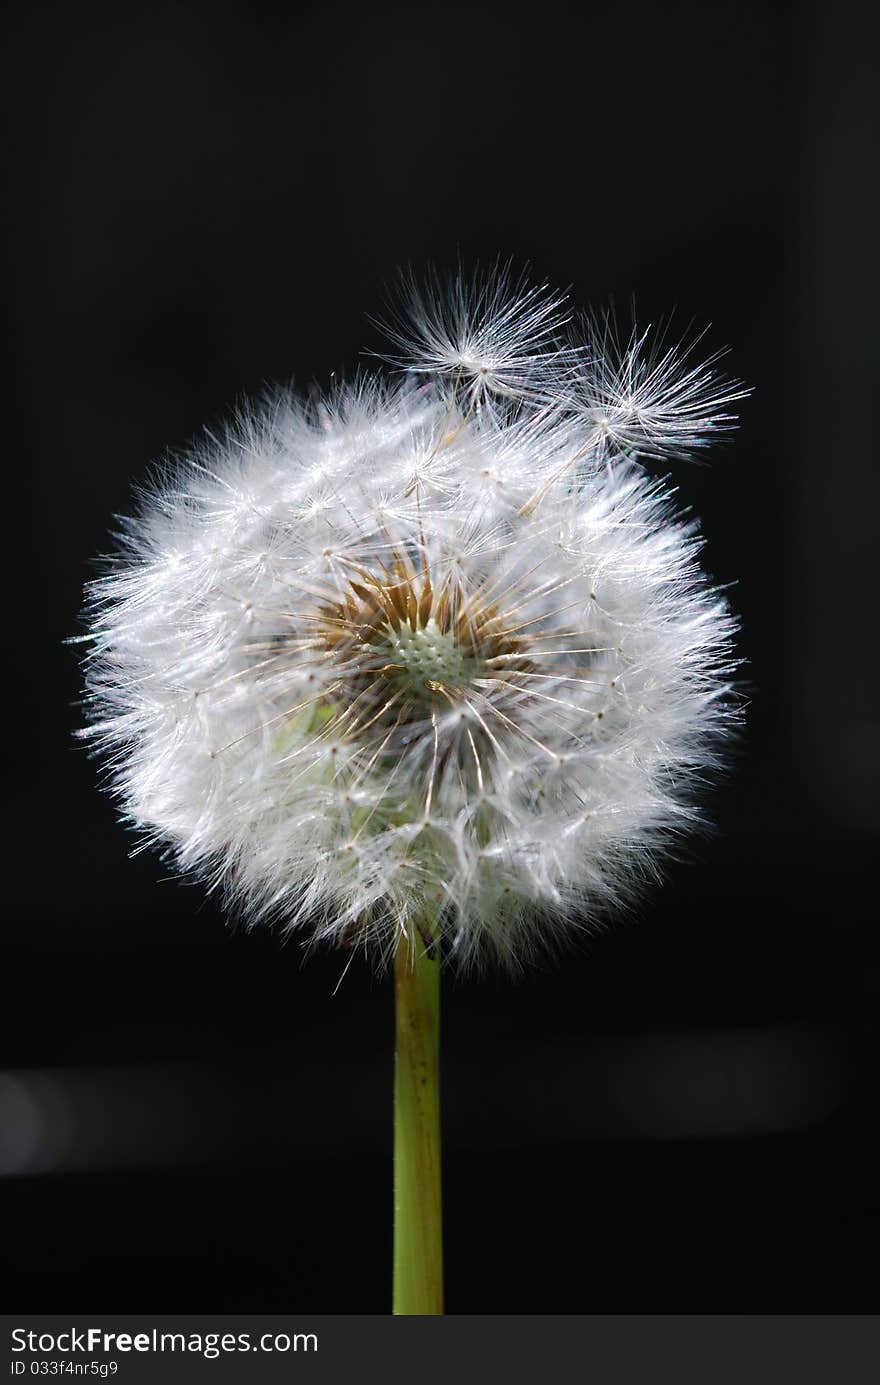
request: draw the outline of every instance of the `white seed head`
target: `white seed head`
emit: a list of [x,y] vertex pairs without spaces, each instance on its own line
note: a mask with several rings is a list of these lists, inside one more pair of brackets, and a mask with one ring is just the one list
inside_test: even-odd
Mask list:
[[[737,714],[728,695],[733,619],[698,567],[693,525],[681,523],[662,484],[626,457],[609,464],[607,445],[571,387],[571,349],[559,356],[558,390],[554,397],[546,323],[558,309],[528,292],[507,300],[498,286],[454,294],[449,322],[434,284],[428,322],[437,350],[396,384],[369,376],[309,405],[281,393],[164,471],[126,527],[120,555],[90,588],[87,734],[108,758],[113,785],[132,824],[253,919],[276,919],[311,938],[365,948],[378,962],[388,959],[401,936],[438,929],[446,953],[467,964],[491,957],[516,965],[628,898],[651,870],[656,854],[697,818],[696,796]],[[463,368],[465,340],[494,363],[483,388],[449,386]],[[517,376],[518,405],[511,411],[481,406],[490,389],[508,389]],[[610,393],[620,365],[590,368]],[[462,346],[458,368],[436,343]]]

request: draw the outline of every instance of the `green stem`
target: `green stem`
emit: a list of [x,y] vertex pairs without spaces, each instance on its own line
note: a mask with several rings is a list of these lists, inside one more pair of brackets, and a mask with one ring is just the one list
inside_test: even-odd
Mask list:
[[439,948],[430,956],[418,936],[414,945],[401,941],[395,959],[396,1045],[395,1053],[393,1314],[398,1315],[439,1315],[443,1313],[443,1272],[439,1074]]

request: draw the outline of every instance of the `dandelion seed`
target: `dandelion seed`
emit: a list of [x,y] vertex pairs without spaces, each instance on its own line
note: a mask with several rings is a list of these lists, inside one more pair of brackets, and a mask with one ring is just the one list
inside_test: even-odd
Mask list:
[[687,458],[735,427],[736,417],[730,407],[749,393],[740,382],[726,379],[716,368],[721,352],[701,361],[694,359],[701,336],[683,345],[668,341],[667,330],[633,329],[626,340],[621,336],[613,316],[609,313],[586,319],[584,354],[581,369],[575,373],[574,404],[586,423],[592,422],[597,432],[596,447],[613,455]]
[[[565,295],[516,277],[509,266],[499,266],[487,276],[466,280],[461,274],[445,281],[433,274],[418,281],[404,274],[385,332],[400,354],[388,358],[414,376],[429,376],[460,405],[465,417],[483,407],[539,399],[544,389],[553,391],[564,377],[570,349],[561,341],[561,332],[569,318]],[[450,422],[450,433],[462,422],[458,412]]]

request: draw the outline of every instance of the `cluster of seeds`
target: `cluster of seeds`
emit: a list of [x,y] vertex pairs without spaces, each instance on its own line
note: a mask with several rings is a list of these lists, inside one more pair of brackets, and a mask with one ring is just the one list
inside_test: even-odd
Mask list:
[[205,877],[251,918],[274,918],[315,938],[364,948],[381,962],[415,929],[427,930],[463,963],[488,957],[516,964],[631,896],[663,848],[696,819],[695,799],[735,717],[728,691],[732,617],[699,570],[695,526],[677,519],[667,487],[643,471],[637,457],[689,452],[729,425],[736,389],[667,350],[652,355],[642,334],[623,345],[593,329],[586,348],[563,336],[565,314],[557,297],[497,284],[468,292],[453,285],[446,315],[439,285],[411,304],[403,377],[395,385],[371,376],[317,404],[280,394],[169,469],[126,530],[120,555],[90,591],[89,735],[108,756],[112,780],[129,820],[182,867]]

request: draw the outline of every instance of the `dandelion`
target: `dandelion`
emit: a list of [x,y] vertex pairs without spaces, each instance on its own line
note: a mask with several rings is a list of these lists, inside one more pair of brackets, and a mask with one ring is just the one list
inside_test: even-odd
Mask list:
[[440,957],[467,968],[492,962],[518,969],[634,897],[662,851],[699,818],[699,790],[719,762],[735,714],[729,692],[733,622],[725,602],[700,573],[695,525],[678,518],[668,486],[640,468],[638,454],[688,452],[721,424],[739,391],[669,352],[644,361],[635,338],[618,359],[601,354],[609,338],[594,334],[587,354],[561,340],[563,300],[508,280],[472,288],[454,284],[449,305],[434,280],[421,307],[410,298],[409,356],[396,380],[368,374],[317,403],[277,394],[161,472],[122,531],[119,555],[89,590],[88,738],[104,755],[127,822],[251,921],[264,920],[394,966],[398,999],[396,1312],[440,1312],[438,1107],[436,1099],[437,973]]

